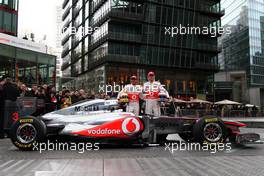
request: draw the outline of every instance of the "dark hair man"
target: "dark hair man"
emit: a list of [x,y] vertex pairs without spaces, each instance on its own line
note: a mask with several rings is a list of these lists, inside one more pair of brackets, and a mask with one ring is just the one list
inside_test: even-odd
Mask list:
[[127,106],[126,111],[129,112],[134,113],[137,117],[139,114],[140,109],[139,104],[140,97],[142,96],[142,87],[139,85],[137,85],[137,77],[135,76],[131,76],[130,81],[131,83],[125,86],[119,93],[117,98],[120,99],[122,96],[127,95],[128,97],[129,102]]

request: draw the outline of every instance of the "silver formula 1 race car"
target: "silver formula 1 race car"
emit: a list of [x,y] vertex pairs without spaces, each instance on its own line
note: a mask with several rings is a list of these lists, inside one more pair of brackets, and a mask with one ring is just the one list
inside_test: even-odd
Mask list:
[[164,143],[169,134],[178,134],[184,140],[188,142],[209,143],[220,143],[228,141],[241,144],[249,143],[253,143],[260,140],[260,135],[253,133],[241,134],[239,128],[247,125],[238,122],[228,121],[224,121],[217,117],[207,116],[201,118],[195,117],[176,117],[173,113],[170,115],[163,115],[159,117],[154,117],[149,115],[137,116],[131,113],[123,112],[119,105],[117,100],[106,100],[98,99],[78,103],[70,107],[52,112],[38,117],[28,116],[17,119],[12,126],[10,132],[10,137],[14,145],[21,150],[32,150],[34,144],[42,141],[51,136],[59,138],[66,136],[73,138],[83,138],[98,141],[104,140],[105,141],[115,143],[122,143],[125,141],[134,144]]

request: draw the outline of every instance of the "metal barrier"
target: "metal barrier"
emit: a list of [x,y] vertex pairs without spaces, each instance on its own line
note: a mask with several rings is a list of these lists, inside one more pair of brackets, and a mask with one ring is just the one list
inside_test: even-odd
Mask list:
[[20,97],[16,100],[18,101],[14,101],[6,100],[4,103],[4,130],[7,131],[9,130],[14,121],[15,121],[20,117],[31,115],[35,112],[36,112],[37,106],[37,98],[35,97]]
[[19,117],[24,116],[30,115],[34,113],[35,111],[36,113],[37,105],[37,98],[35,97],[19,97],[17,100],[17,102],[20,108],[19,109]]
[[14,101],[6,100],[4,103],[4,122],[3,120],[4,125],[3,127],[5,131],[9,130],[13,122],[13,118],[17,118],[18,117],[19,107],[16,101]]

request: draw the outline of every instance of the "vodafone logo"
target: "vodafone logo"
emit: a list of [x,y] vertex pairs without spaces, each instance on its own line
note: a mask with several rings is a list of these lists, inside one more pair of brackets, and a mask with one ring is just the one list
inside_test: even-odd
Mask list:
[[132,95],[132,99],[135,100],[137,99],[137,95]]
[[140,129],[140,124],[138,120],[139,119],[134,118],[127,118],[123,121],[122,126],[122,130],[125,134],[130,135],[131,135],[138,132]]

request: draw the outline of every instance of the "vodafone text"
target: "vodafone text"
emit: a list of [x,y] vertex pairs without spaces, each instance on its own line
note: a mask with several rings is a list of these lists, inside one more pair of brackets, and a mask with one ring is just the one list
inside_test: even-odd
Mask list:
[[115,129],[109,129],[105,128],[107,129],[98,129],[96,130],[92,129],[88,129],[88,134],[94,134],[92,135],[98,134],[96,135],[107,134],[121,134],[121,130]]

